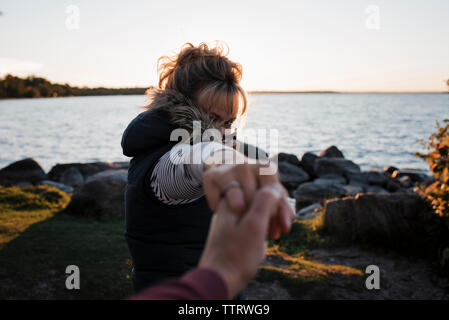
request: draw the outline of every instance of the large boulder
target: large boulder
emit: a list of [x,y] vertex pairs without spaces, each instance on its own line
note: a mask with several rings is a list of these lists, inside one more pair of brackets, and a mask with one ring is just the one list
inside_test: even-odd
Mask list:
[[341,187],[346,191],[346,195],[349,196],[354,196],[358,194],[359,193],[363,193],[366,189],[367,188],[360,185],[346,184],[348,185],[342,185]]
[[64,171],[60,177],[60,182],[64,184],[72,186],[74,188],[76,188],[80,186],[84,183],[84,178],[80,171],[75,167],[70,167]]
[[352,161],[341,158],[324,158],[320,157],[315,160],[314,165],[314,171],[317,176],[322,176],[328,174],[335,174],[343,176],[348,176],[352,174],[357,174],[361,172],[360,167]]
[[293,190],[297,188],[300,184],[305,182],[310,179],[309,175],[303,169],[288,162],[279,162],[278,164],[280,180],[282,184],[286,187],[287,190]]
[[315,177],[316,175],[314,171],[314,165],[315,161],[318,157],[314,154],[310,152],[305,152],[307,153],[304,153],[301,159],[301,164],[304,169],[309,175],[311,177]]
[[368,193],[388,193],[388,191],[381,187],[377,185],[368,185],[367,187],[366,185],[365,192]]
[[323,203],[325,199],[327,199],[344,196],[346,194],[346,190],[342,186],[336,185],[329,185],[321,184],[313,182],[307,182],[302,184],[295,190],[294,195],[296,202],[296,209],[299,210],[312,204],[318,202]]
[[[379,193],[382,188],[387,188],[388,184],[390,180],[395,180],[382,172],[376,171],[372,170],[374,171],[356,173],[354,172],[349,172],[345,174],[349,180],[349,184],[363,188],[366,192],[376,192],[376,189]],[[393,192],[397,190],[397,188],[393,188]],[[395,183],[394,181],[390,183]]]
[[48,174],[48,178],[54,181],[58,181],[62,182],[61,179],[62,175],[69,169],[74,168],[78,170],[82,175],[84,179],[103,171],[111,170],[128,169],[129,167],[129,162],[94,162],[90,163],[76,163],[58,164],[52,167],[52,168]]
[[346,179],[343,177],[339,175],[333,174],[326,174],[314,180],[314,183],[322,184],[327,185],[334,185],[339,184],[337,185],[342,185],[346,184]]
[[365,178],[367,177],[360,172],[358,173],[350,173],[346,174],[347,180],[348,178],[348,183],[352,185],[356,185],[365,188],[368,184],[369,186],[368,180]]
[[286,162],[296,166],[301,167],[301,163],[297,156],[293,154],[290,154],[281,152],[274,156],[275,160],[277,158],[277,163]]
[[319,157],[334,158],[344,158],[344,156],[342,152],[335,146],[331,146],[322,151],[318,154]]
[[46,180],[47,176],[42,168],[33,158],[27,158],[22,160],[15,162],[5,167],[0,170],[0,185],[10,186],[11,185],[15,185],[19,183],[29,182],[34,184],[42,180]]
[[369,185],[372,185],[385,186],[387,179],[387,177],[383,173],[376,171],[371,171],[367,172],[363,172],[362,175]]
[[326,201],[325,207],[324,228],[332,235],[338,239],[355,243],[363,243],[374,244],[389,247],[407,248],[415,246],[425,246],[436,245],[442,232],[448,232],[443,222],[439,220],[435,223],[436,216],[425,201],[417,193],[396,193],[392,194],[360,194],[355,197]]
[[102,217],[102,216],[123,218],[125,209],[124,204],[124,193],[127,182],[127,170],[123,169],[119,169],[117,170],[109,170],[98,173],[88,178],[83,185],[75,190],[70,203],[66,210],[68,213],[76,215]]

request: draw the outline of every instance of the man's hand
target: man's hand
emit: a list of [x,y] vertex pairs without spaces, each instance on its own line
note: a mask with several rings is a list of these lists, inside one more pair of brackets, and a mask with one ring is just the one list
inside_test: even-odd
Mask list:
[[284,196],[283,189],[278,184],[264,186],[256,192],[250,208],[244,215],[240,217],[233,212],[225,199],[220,200],[212,220],[206,247],[200,260],[199,267],[211,268],[220,274],[227,286],[230,299],[234,298],[236,294],[242,290],[255,275],[258,267],[265,257],[265,252],[266,246],[265,239],[269,230],[270,221],[276,214]]

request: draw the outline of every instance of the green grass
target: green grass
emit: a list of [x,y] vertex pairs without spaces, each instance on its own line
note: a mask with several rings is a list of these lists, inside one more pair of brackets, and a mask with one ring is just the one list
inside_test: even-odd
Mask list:
[[283,235],[280,239],[276,240],[269,240],[268,245],[270,247],[277,245],[280,251],[290,254],[307,253],[308,248],[315,247],[313,248],[319,247],[326,246],[327,242],[322,236],[316,229],[317,220],[321,219],[319,216],[314,219],[310,220],[296,220],[292,225],[290,233],[286,235]]
[[292,225],[291,232],[277,240],[269,240],[268,244],[267,257],[269,262],[260,267],[256,280],[260,282],[264,282],[268,284],[276,281],[289,292],[292,297],[299,299],[334,299],[332,292],[335,287],[342,286],[355,291],[360,290],[362,281],[363,274],[361,270],[350,267],[338,265],[326,265],[315,261],[308,256],[308,250],[316,248],[330,248],[336,244],[329,238],[325,236],[322,231],[323,211],[319,216],[310,220],[297,220]]
[[[94,220],[69,216],[61,213],[70,200],[70,196],[54,188],[46,186],[20,188],[16,187],[6,188],[0,187],[0,299],[119,299],[130,295],[132,291],[130,276],[130,259],[124,236],[124,220]],[[65,288],[66,267],[73,264],[80,268],[80,290],[69,290]]]
[[[49,186],[0,188],[0,299],[122,299],[132,294],[130,257],[124,237],[124,220],[105,219],[101,220],[65,214],[71,196]],[[297,221],[293,224],[291,233],[269,243],[267,254],[270,261],[260,268],[257,279],[268,286],[276,280],[295,298],[331,298],[332,286],[359,284],[362,273],[357,269],[335,265],[325,265],[309,259],[307,255],[309,249],[328,246],[330,241],[319,232],[320,217],[310,221]],[[77,265],[80,269],[80,290],[67,290],[65,286],[65,270],[68,265]]]

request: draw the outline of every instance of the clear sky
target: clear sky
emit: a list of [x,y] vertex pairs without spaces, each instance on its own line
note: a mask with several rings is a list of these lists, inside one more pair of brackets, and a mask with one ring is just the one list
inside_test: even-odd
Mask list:
[[[82,86],[149,86],[157,82],[156,61],[159,56],[175,52],[186,42],[196,44],[224,40],[230,47],[230,58],[243,64],[243,85],[248,90],[327,90],[352,91],[446,91],[444,80],[449,78],[449,0],[443,0],[341,0],[317,0],[309,1],[289,0],[251,1],[247,0],[205,1],[186,0],[144,1],[88,1],[0,0],[0,74],[8,72],[20,75],[34,74],[47,77],[52,81]],[[79,21],[75,18],[79,9]]]

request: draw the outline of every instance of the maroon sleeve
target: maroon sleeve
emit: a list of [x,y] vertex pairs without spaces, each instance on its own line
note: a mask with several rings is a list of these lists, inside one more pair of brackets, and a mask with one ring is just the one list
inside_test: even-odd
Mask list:
[[168,280],[160,284],[148,288],[129,298],[131,300],[221,300],[229,298],[225,282],[217,272],[211,269],[203,268],[196,268],[178,279]]

